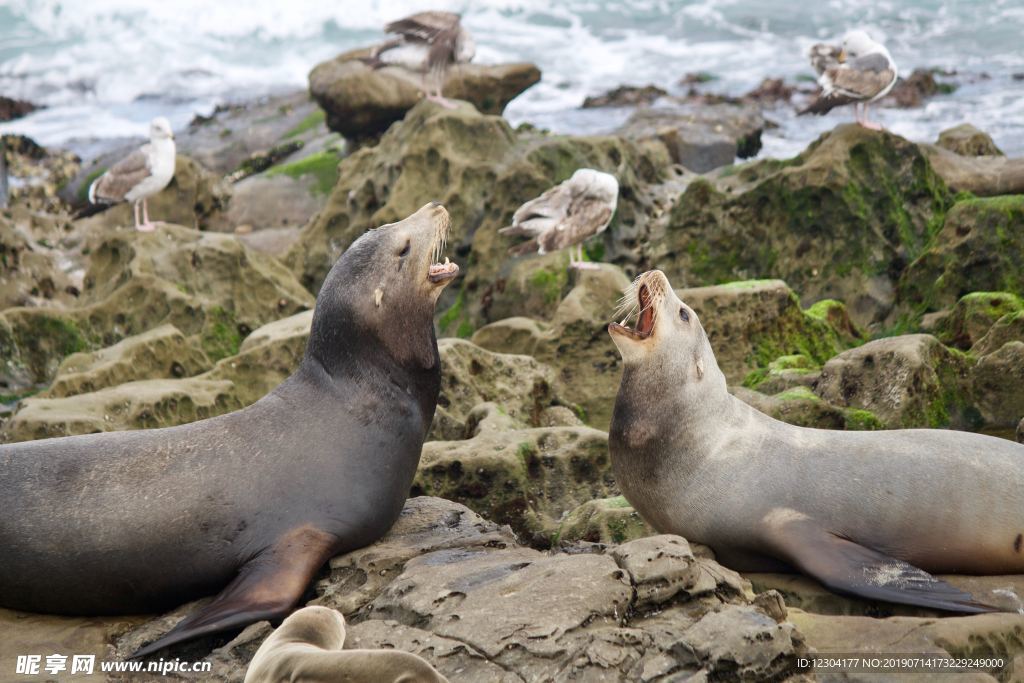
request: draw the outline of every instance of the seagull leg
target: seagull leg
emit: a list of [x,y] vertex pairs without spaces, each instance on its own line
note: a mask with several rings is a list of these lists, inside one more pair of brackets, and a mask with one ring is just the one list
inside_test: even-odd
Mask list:
[[433,74],[436,81],[434,87],[428,87],[428,79],[434,71],[428,70],[424,75],[423,84],[426,95],[425,99],[434,102],[440,106],[447,109],[454,109],[458,106],[453,102],[442,96],[442,90],[443,74]]
[[[137,222],[137,230],[144,232],[151,232],[155,230],[155,228],[148,218],[148,208],[147,199],[143,199],[141,203],[142,203],[144,222],[139,226]],[[136,205],[136,215],[138,212],[138,202]]]
[[[582,243],[576,246],[575,250],[578,256],[577,260],[573,263],[572,261],[569,267],[581,270],[596,270],[600,268],[597,264],[590,262],[584,260],[583,249]],[[570,248],[570,255],[574,251]]]
[[862,121],[860,121],[860,125],[870,130],[874,130],[879,131],[883,129],[883,128],[879,123],[871,122],[868,117],[868,110],[869,104],[864,102],[864,117]]

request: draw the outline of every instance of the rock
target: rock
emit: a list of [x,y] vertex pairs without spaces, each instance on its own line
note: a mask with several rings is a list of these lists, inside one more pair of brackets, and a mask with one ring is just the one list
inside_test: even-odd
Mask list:
[[936,70],[917,68],[908,76],[900,79],[882,101],[886,105],[902,108],[913,108],[922,106],[924,101],[938,94],[950,94],[958,87],[954,84],[937,81],[935,77]]
[[835,329],[819,315],[809,315],[801,309],[799,300],[786,283],[778,280],[751,280],[713,286],[675,290],[678,297],[693,308],[698,315],[715,352],[718,364],[730,382],[740,382],[751,372],[766,367],[781,356],[801,354],[816,364],[821,364],[845,346]]
[[984,337],[994,324],[1005,315],[1024,311],[1024,300],[1011,292],[973,292],[960,298],[948,316],[944,317],[935,327],[934,333],[943,343],[951,345],[963,350],[968,350]]
[[[623,251],[636,250],[660,198],[648,189],[661,181],[669,162],[661,145],[646,147],[613,137],[568,138],[525,128],[514,132],[502,117],[483,115],[465,103],[450,111],[427,101],[411,109],[403,120],[383,135],[377,145],[360,149],[340,162],[338,182],[320,213],[306,228],[286,259],[310,290],[316,290],[337,256],[366,229],[400,219],[432,200],[442,201],[453,218],[448,250],[454,261],[470,265],[438,303],[440,333],[468,337],[483,324],[517,315],[544,318],[552,314],[570,284],[562,265],[568,259],[566,254],[521,258],[508,256],[509,241],[496,231],[509,223],[514,209],[570,176],[579,167],[592,167],[617,174],[622,195],[610,227],[594,245],[595,251],[606,248],[606,256],[619,240]],[[535,292],[527,299],[520,299],[524,291]]]
[[[419,654],[452,680],[520,681],[525,680],[785,680],[798,673],[797,659],[808,652],[801,635],[790,623],[777,623],[778,605],[752,596],[747,582],[674,535],[651,536],[603,551],[547,554],[518,546],[511,533],[455,503],[434,498],[411,498],[391,531],[377,543],[332,559],[328,569],[314,585],[315,598],[308,602],[341,610],[347,618],[346,648],[394,648]],[[16,634],[0,643],[3,660],[57,644],[59,652],[96,653],[99,659],[123,658],[137,646],[160,636],[205,599],[154,618],[60,618],[0,611],[0,628],[10,624]],[[213,636],[183,645],[173,652],[183,660],[209,663],[209,672],[176,672],[177,679],[241,683],[249,660],[273,628],[259,621],[235,637]],[[118,674],[98,678],[113,683]]]
[[834,299],[845,302],[852,320],[862,326],[888,318],[895,303],[895,280],[907,261],[925,251],[934,233],[935,216],[944,215],[953,198],[919,146],[889,133],[877,133],[849,123],[825,134],[798,156],[787,161],[761,160],[720,170],[707,179],[693,180],[675,204],[663,239],[658,233],[647,237],[652,248],[649,259],[661,266],[673,283],[694,284],[740,280],[756,276],[783,279],[807,301]]
[[744,158],[756,155],[762,145],[760,139],[765,123],[758,107],[721,104],[702,106],[687,106],[646,108],[635,111],[617,133],[623,137],[640,140],[658,140],[665,146],[672,160],[697,173],[704,173],[718,167],[731,165],[737,157]]
[[743,382],[744,387],[755,390],[763,394],[772,395],[797,387],[812,387],[820,376],[820,365],[804,354],[783,355],[770,362],[766,367],[756,369],[745,376]]
[[6,174],[3,181],[7,191],[2,203],[5,208],[15,209],[20,208],[35,212],[59,216],[64,221],[66,217],[61,215],[66,209],[66,205],[59,196],[61,190],[80,170],[80,159],[75,155],[63,149],[45,149],[28,137],[14,134],[0,135],[0,148],[5,151]]
[[941,132],[936,143],[938,146],[963,156],[973,157],[984,156],[1004,156],[1003,152],[996,146],[991,136],[968,123],[965,123]]
[[[148,200],[149,215],[153,221],[186,226],[199,230],[221,229],[225,227],[224,212],[231,197],[231,190],[227,183],[187,156],[179,154],[176,159],[175,174],[169,185],[159,193]],[[129,202],[112,206],[83,221],[84,230],[98,230],[101,226],[109,228],[134,226],[133,207]],[[86,205],[89,184],[110,166],[119,160],[115,157],[101,157],[91,166],[83,167],[84,177],[75,197],[77,204]],[[65,192],[74,191],[70,184]]]
[[[348,52],[316,65],[309,75],[310,94],[327,113],[327,126],[348,138],[367,138],[381,133],[401,118],[423,98],[423,75],[393,65],[375,69],[359,60],[369,54],[369,49]],[[449,99],[466,100],[484,114],[501,114],[508,102],[540,80],[540,71],[535,65],[526,63],[499,65],[464,64],[448,70],[442,90]]]
[[1024,341],[1024,311],[1016,311],[1008,314],[998,319],[985,334],[971,349],[972,353],[978,356],[982,356],[996,351],[1011,341]]
[[419,468],[413,487],[414,494],[444,497],[464,504],[480,514],[511,527],[528,542],[539,547],[549,547],[556,537],[563,514],[593,499],[614,496],[619,493],[614,483],[608,454],[606,433],[586,427],[518,428],[502,421],[500,413],[488,422],[483,420],[472,438],[460,441],[429,441],[424,445]]
[[817,395],[836,406],[866,410],[874,414],[886,428],[945,427],[976,429],[980,424],[979,417],[970,400],[969,381],[971,362],[966,355],[944,346],[932,335],[914,334],[874,340],[854,349],[847,350],[825,363],[815,390]]
[[864,409],[838,407],[824,401],[807,386],[799,385],[779,392],[772,395],[768,395],[742,387],[731,387],[730,392],[749,405],[774,418],[797,426],[823,429],[846,430],[873,430],[882,429],[883,425],[873,413]]
[[1001,427],[1012,429],[1024,413],[1024,341],[1010,341],[995,351],[981,357],[972,370],[971,377],[974,399],[986,427]]
[[621,86],[597,96],[586,96],[581,108],[617,107],[649,105],[668,94],[666,90],[651,84],[642,87],[632,86]]
[[0,272],[0,310],[17,306],[37,306],[53,304],[67,304],[73,302],[79,292],[72,279],[61,267],[62,254],[59,249],[45,241],[41,242],[35,239],[28,220],[22,221],[0,215],[0,263],[4,264]]
[[0,122],[6,122],[20,118],[38,109],[38,106],[28,101],[16,99],[0,95]]
[[94,352],[81,352],[70,355],[62,361],[52,384],[41,396],[51,398],[58,398],[91,392],[136,380],[191,377],[209,369],[212,365],[204,352],[188,340],[183,333],[171,324],[166,324],[143,333],[126,338],[114,345]]
[[781,78],[765,78],[757,87],[747,93],[743,97],[744,100],[768,104],[791,101],[793,95],[797,90],[796,86],[789,85]]
[[619,544],[639,538],[656,535],[656,531],[646,523],[623,496],[588,501],[567,512],[558,529],[553,545],[582,541],[590,543]]
[[975,195],[987,197],[1001,195],[1024,193],[1024,159],[993,156],[970,157],[961,155],[940,147],[922,144],[921,149],[928,157],[935,172],[943,179],[950,189],[956,192],[969,192]]
[[152,428],[178,425],[222,414],[241,407],[232,395],[231,382],[197,378],[175,380],[160,379],[129,382],[94,392],[59,398],[27,398],[22,401],[18,410],[4,428],[0,441],[12,442],[98,432]]
[[269,228],[300,227],[306,224],[324,204],[325,196],[319,193],[316,175],[309,174],[295,178],[282,173],[269,176],[265,174],[247,178],[233,186],[231,203],[225,217],[226,225],[251,225],[254,230],[261,231]]
[[234,236],[194,231],[176,226],[163,226],[154,233],[138,233],[134,230],[98,229],[87,241],[90,262],[76,308],[12,308],[0,313],[0,385],[10,390],[51,381],[63,357],[75,352],[104,347],[169,322],[197,343],[213,362],[237,353],[241,340],[258,326],[312,306],[315,300],[277,260],[245,248]]
[[906,268],[900,279],[899,297],[910,306],[933,310],[952,306],[960,298],[974,291],[1005,292],[1024,295],[1024,261],[1019,257],[1024,251],[1024,196],[1006,196],[960,200],[947,214],[943,226],[927,249]]
[[537,426],[542,410],[559,401],[553,388],[555,377],[552,369],[529,356],[493,353],[464,340],[445,338],[438,341],[442,370],[441,391],[428,439],[453,440],[469,438],[477,420],[470,420],[471,412],[481,403],[492,402],[500,406],[503,413],[522,426]]
[[482,327],[475,332],[471,338],[472,343],[485,349],[499,353],[533,355],[538,345],[547,335],[550,327],[546,323],[529,318],[519,316],[500,320]]

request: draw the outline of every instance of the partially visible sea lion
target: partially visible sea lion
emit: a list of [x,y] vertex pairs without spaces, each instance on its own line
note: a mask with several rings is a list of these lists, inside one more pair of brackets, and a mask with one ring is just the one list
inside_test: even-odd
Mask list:
[[310,606],[297,611],[285,619],[280,626],[264,641],[249,664],[244,683],[292,683],[298,681],[305,683],[447,683],[447,679],[422,658],[414,654],[392,649],[343,649],[346,635],[344,617],[335,610],[319,606]]
[[635,329],[613,322],[608,329],[624,360],[624,372],[614,408],[609,443],[614,473],[625,497],[654,528],[711,546],[724,564],[741,571],[801,570],[837,593],[966,613],[995,610],[928,573],[1003,574],[1024,573],[1024,447],[1005,439],[947,430],[909,430],[850,432],[802,428],[777,421],[730,395],[698,316],[676,296],[664,274],[656,270],[640,276],[627,296],[640,310]]
[[164,637],[134,653],[138,657],[184,640],[286,615],[305,592],[316,572],[331,557],[369,544],[384,535],[397,518],[409,491],[440,389],[440,363],[432,318],[440,291],[459,271],[453,263],[436,264],[449,230],[450,216],[440,204],[431,203],[401,222],[368,231],[348,248],[330,271],[319,293],[305,356],[294,374],[257,403],[234,413],[171,428],[66,437],[0,446],[0,497],[8,505],[0,521],[0,606],[27,611],[87,615],[153,612],[220,591],[213,601],[189,615]]

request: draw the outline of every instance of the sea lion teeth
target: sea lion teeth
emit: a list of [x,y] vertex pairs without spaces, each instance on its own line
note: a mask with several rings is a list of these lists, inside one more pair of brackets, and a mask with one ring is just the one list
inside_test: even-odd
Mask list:
[[380,307],[382,301],[383,293],[382,289],[378,288],[374,292],[374,301],[376,307]]
[[730,394],[706,334],[695,313],[684,320],[676,313],[684,307],[661,272],[652,270],[633,283],[643,308],[635,334],[611,324],[608,330],[623,359],[623,373],[609,433],[609,450],[616,481],[628,501],[659,532],[679,535],[711,547],[721,563],[739,571],[776,571],[797,568],[838,593],[961,613],[997,611],[927,572],[993,575],[1024,573],[1024,447],[1009,440],[950,430],[901,430],[854,432],[802,428],[772,419]]

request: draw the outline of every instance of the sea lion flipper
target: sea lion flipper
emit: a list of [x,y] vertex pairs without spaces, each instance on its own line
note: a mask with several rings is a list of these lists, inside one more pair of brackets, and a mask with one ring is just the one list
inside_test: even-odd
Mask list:
[[243,566],[234,580],[211,602],[186,617],[164,636],[132,653],[131,658],[140,658],[169,646],[201,636],[242,627],[260,620],[274,620],[287,614],[302,596],[316,573],[333,553],[337,540],[335,536],[310,526],[304,526],[289,532],[274,545]]
[[1001,611],[996,607],[976,601],[973,596],[908,563],[827,531],[810,518],[790,519],[782,524],[769,524],[768,533],[778,551],[800,570],[816,579],[830,590],[872,600],[880,600],[961,613],[979,613]]

